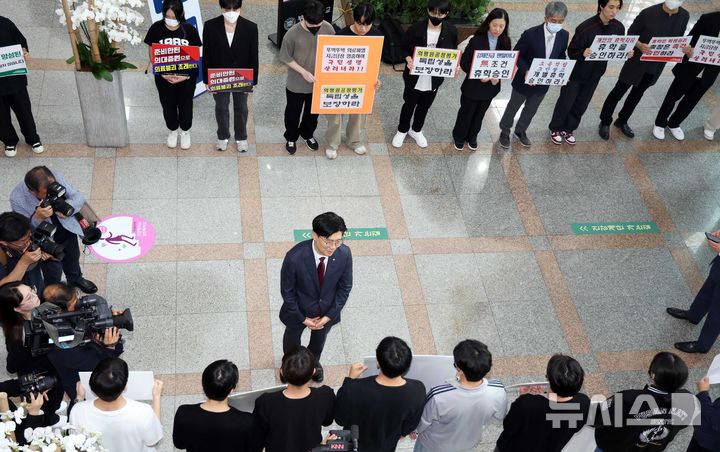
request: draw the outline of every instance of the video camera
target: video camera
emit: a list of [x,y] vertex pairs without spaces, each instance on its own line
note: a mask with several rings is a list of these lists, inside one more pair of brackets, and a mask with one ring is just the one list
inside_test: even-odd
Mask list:
[[54,211],[60,213],[66,217],[72,216],[75,212],[74,207],[65,201],[66,188],[58,182],[53,182],[47,186],[47,193],[45,199],[40,202],[40,207],[44,208],[51,206]]
[[30,251],[34,251],[40,249],[44,252],[51,255],[58,260],[62,260],[64,257],[64,246],[60,244],[55,243],[53,239],[54,234],[57,228],[51,223],[47,221],[42,221],[35,229],[31,235],[31,242],[29,248]]
[[358,452],[358,441],[359,433],[357,425],[352,425],[350,430],[331,430],[329,433],[336,436],[337,439],[327,441],[326,445],[321,445],[313,448],[311,452],[330,452],[339,451]]
[[47,353],[55,346],[67,349],[88,341],[97,333],[102,337],[105,329],[112,327],[133,331],[134,327],[130,309],[125,309],[120,315],[114,315],[106,300],[102,297],[93,294],[83,296],[78,300],[74,311],[65,311],[57,305],[48,302],[43,303],[32,311],[32,318],[23,325],[23,345],[29,349],[33,358]]
[[20,391],[21,395],[26,396],[30,394],[30,393],[39,394],[52,389],[57,385],[58,381],[56,377],[51,375],[47,376],[42,375],[41,373],[32,372],[25,375],[19,375],[18,378],[20,385]]

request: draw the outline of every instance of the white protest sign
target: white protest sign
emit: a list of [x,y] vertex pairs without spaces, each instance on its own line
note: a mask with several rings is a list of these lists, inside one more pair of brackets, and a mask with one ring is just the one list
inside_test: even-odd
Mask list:
[[532,63],[526,77],[525,83],[529,85],[537,85],[564,86],[568,81],[576,62],[575,60],[561,59],[545,59],[535,58]]
[[473,79],[493,78],[502,79],[510,79],[514,76],[516,62],[518,57],[518,51],[489,51],[475,50],[473,57],[471,68],[468,78]]
[[688,46],[691,40],[691,36],[684,36],[680,37],[653,37],[648,44],[651,49],[640,57],[640,61],[667,62],[673,62],[678,63],[682,61],[684,56],[683,47]]
[[710,384],[720,384],[720,354],[716,355],[711,364],[707,374]]
[[23,52],[21,44],[3,47],[0,47],[0,77],[23,75],[27,74],[27,68],[25,60],[23,56]]
[[254,410],[256,400],[263,394],[276,392],[284,390],[288,385],[282,385],[263,389],[241,393],[231,394],[229,397],[228,402],[231,407],[243,412],[252,413]]
[[635,35],[630,36],[620,35],[597,35],[594,39],[591,45],[591,55],[584,59],[587,61],[623,61],[629,58],[629,52],[633,50],[639,36]]
[[698,40],[694,48],[693,56],[690,61],[701,64],[716,65],[720,65],[720,37],[712,37],[701,35]]
[[425,47],[416,47],[413,58],[413,69],[410,75],[428,75],[432,76],[450,78],[454,77],[461,55],[461,51],[454,49],[435,48]]
[[322,109],[345,109],[352,108],[361,109],[364,104],[365,85],[323,85],[321,90],[320,105]]
[[[413,355],[411,367],[404,377],[421,381],[425,386],[427,393],[434,387],[445,383],[449,380],[454,380],[456,375],[453,356],[437,355]],[[368,369],[362,374],[362,378],[379,374],[376,357],[372,356],[363,358],[363,363]]]
[[[129,374],[126,391],[122,394],[127,398],[138,401],[143,401],[152,400],[152,391],[154,384],[154,377],[152,371],[131,371]],[[85,391],[87,401],[95,400],[98,397],[91,391],[89,380],[92,372],[79,372],[80,381]]]

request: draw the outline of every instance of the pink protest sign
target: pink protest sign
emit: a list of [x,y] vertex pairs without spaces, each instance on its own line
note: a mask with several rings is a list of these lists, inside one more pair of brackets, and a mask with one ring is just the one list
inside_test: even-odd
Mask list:
[[102,220],[97,226],[102,232],[100,241],[89,247],[93,255],[106,262],[132,262],[146,255],[154,244],[156,236],[155,231],[151,223],[141,217],[133,215],[113,215]]

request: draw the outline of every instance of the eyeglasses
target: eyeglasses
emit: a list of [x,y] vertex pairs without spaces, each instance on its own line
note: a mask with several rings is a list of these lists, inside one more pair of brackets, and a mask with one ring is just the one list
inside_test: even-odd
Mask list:
[[343,244],[343,239],[335,240],[330,240],[325,237],[319,236],[321,237],[319,237],[325,246],[333,246],[337,248]]

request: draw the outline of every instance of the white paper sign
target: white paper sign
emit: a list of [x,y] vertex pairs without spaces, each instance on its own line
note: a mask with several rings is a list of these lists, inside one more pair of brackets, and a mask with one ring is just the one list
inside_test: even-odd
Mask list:
[[0,77],[20,75],[24,75],[28,73],[21,44],[3,47],[0,47]]
[[495,78],[500,79],[509,79],[513,78],[515,71],[515,67],[518,56],[518,51],[491,51],[475,50],[473,57],[470,73],[468,75],[469,79]]
[[461,55],[461,51],[454,49],[435,48],[425,47],[416,47],[413,58],[413,66],[412,75],[428,75],[432,76],[450,78],[454,77]]
[[537,85],[564,86],[568,81],[576,62],[575,60],[567,59],[545,59],[535,58],[532,63],[530,68],[526,76],[525,83],[529,85]]
[[[455,360],[452,356],[436,355],[413,355],[411,367],[405,377],[421,381],[425,386],[427,393],[434,387],[445,383],[449,380],[454,380],[456,373],[453,365]],[[362,374],[362,378],[379,374],[376,357],[372,356],[364,358],[363,363],[368,369]]]
[[591,45],[591,55],[584,60],[587,61],[623,61],[629,58],[628,53],[633,50],[639,36],[635,35],[630,36],[620,35],[597,35],[594,39]]
[[[143,401],[152,400],[152,391],[154,384],[154,376],[152,371],[130,371],[126,390],[123,394],[123,396],[136,401]],[[97,397],[90,388],[89,380],[92,372],[79,372],[80,381],[85,390],[86,398],[87,401],[95,400]]]
[[710,384],[720,384],[720,354],[717,354],[713,360],[708,370],[707,376],[708,376]]
[[335,109],[362,108],[364,100],[365,90],[365,85],[322,85],[321,91],[320,105],[322,109]]
[[701,64],[716,65],[720,65],[720,37],[712,37],[701,35],[698,40],[694,48],[693,56],[690,61]]
[[322,54],[322,71],[330,73],[363,73],[367,72],[368,59],[369,55],[369,46],[334,45],[332,46],[324,46]]
[[269,388],[241,393],[231,394],[228,401],[229,405],[237,410],[249,413],[253,413],[256,400],[263,394],[276,392],[284,390],[288,385],[282,385]]
[[682,48],[690,44],[691,36],[683,36],[681,37],[653,37],[648,44],[650,48],[648,52],[643,54],[640,58],[641,61],[668,62],[673,62],[678,63],[682,61],[684,56]]

